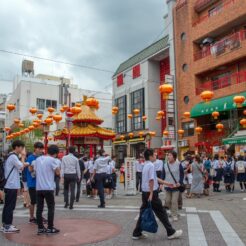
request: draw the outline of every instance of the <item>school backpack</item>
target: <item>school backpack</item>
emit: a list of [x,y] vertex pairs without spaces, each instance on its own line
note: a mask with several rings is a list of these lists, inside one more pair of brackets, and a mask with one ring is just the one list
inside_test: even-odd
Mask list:
[[224,169],[225,173],[226,176],[230,176],[232,172],[231,167],[232,163],[231,162],[229,163],[227,162],[225,163],[226,165]]
[[211,161],[210,160],[206,160],[204,163],[204,167],[206,170],[210,170],[211,168]]
[[[15,167],[14,165],[13,167],[10,171],[6,179],[5,176],[5,169],[4,169],[6,161],[1,161],[0,166],[0,189],[3,189],[5,185],[6,184],[8,179],[12,172]],[[10,153],[7,159],[6,160],[12,155],[14,154],[17,155],[14,153]]]

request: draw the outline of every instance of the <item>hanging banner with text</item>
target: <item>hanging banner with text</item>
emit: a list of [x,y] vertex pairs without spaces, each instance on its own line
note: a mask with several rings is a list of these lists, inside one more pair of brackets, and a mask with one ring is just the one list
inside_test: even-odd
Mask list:
[[135,165],[136,159],[134,158],[125,158],[125,186],[126,194],[129,195],[136,195],[136,170]]

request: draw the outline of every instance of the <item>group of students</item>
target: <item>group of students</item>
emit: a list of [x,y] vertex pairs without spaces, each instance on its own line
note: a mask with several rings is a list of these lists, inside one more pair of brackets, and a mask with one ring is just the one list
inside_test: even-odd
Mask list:
[[[16,233],[20,231],[17,227],[13,225],[13,214],[16,204],[18,191],[22,188],[20,174],[21,172],[25,178],[24,182],[29,194],[30,200],[29,210],[30,214],[29,223],[38,225],[37,235],[46,234],[54,234],[59,233],[59,229],[54,227],[55,195],[59,195],[59,186],[62,182],[64,186],[64,196],[65,208],[73,209],[74,201],[78,202],[81,194],[81,182],[83,178],[86,180],[87,195],[90,196],[92,189],[97,190],[100,200],[99,208],[105,208],[105,200],[104,193],[106,188],[110,195],[112,190],[116,188],[116,184],[115,163],[113,158],[106,156],[104,150],[100,150],[97,157],[91,160],[85,156],[79,156],[74,147],[70,146],[68,150],[69,153],[61,159],[58,158],[59,150],[58,145],[50,145],[47,150],[47,155],[44,155],[44,145],[40,142],[34,143],[34,150],[32,154],[27,155],[24,142],[20,140],[15,140],[12,144],[12,150],[3,164],[4,168],[4,175],[5,179],[3,187],[5,198],[2,215],[2,224],[1,231],[4,233]],[[44,201],[46,201],[48,212],[48,216],[47,220],[43,218]],[[74,193],[77,185],[77,194]],[[35,215],[35,206],[37,206],[36,211],[36,218]],[[47,223],[47,227],[43,226]]]

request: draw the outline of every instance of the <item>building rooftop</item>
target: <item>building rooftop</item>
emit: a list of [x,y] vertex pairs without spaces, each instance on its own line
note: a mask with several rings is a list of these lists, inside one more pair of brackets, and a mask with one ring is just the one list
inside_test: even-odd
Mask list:
[[135,65],[149,57],[166,48],[168,44],[168,36],[165,36],[165,37],[159,40],[147,47],[141,51],[124,62],[120,64],[120,65],[114,74],[113,77],[131,67]]

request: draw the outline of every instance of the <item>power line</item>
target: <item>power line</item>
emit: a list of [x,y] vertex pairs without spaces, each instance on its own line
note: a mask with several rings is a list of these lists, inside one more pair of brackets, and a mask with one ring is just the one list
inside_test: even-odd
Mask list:
[[56,63],[58,63],[73,66],[87,69],[94,70],[101,72],[104,72],[113,74],[115,72],[108,70],[91,66],[79,64],[67,62],[59,60],[51,59],[52,58],[47,58],[31,55],[29,55],[17,52],[6,50],[0,49],[0,52],[11,54],[15,55],[22,56],[30,57],[36,59],[48,61]]

